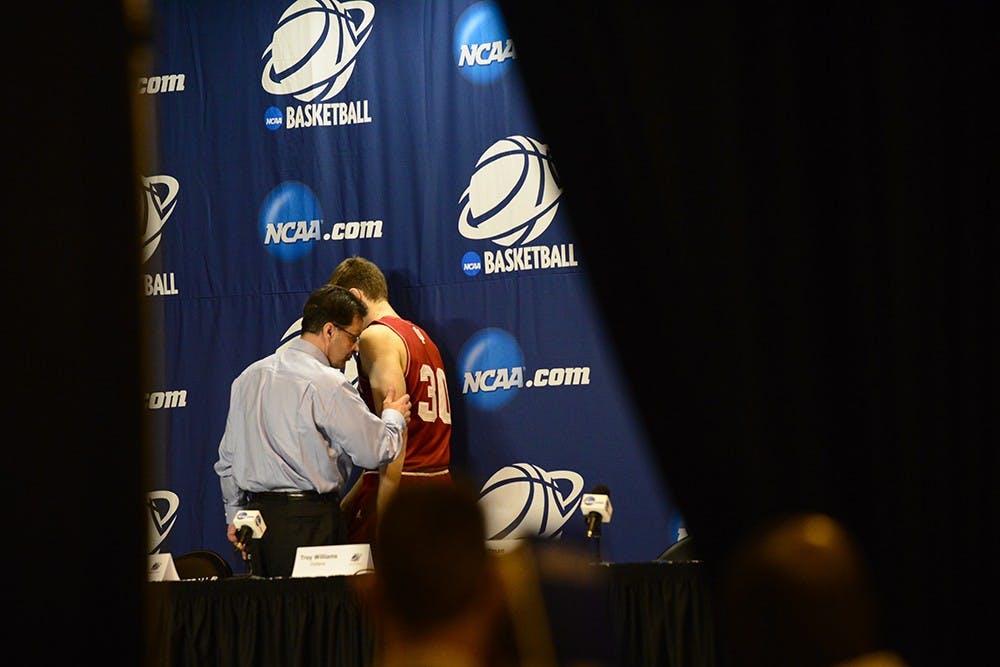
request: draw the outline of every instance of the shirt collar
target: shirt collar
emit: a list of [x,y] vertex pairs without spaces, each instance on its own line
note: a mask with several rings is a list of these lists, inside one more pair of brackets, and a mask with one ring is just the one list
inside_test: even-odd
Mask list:
[[304,340],[301,336],[292,340],[288,345],[288,349],[296,350],[308,354],[324,365],[332,367],[329,360],[321,349],[311,342]]

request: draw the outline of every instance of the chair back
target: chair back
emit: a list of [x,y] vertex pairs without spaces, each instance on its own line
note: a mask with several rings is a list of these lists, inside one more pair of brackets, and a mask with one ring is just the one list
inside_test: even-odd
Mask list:
[[195,550],[180,555],[174,558],[174,563],[179,579],[183,580],[188,579],[208,580],[225,578],[233,576],[233,571],[229,563],[218,553],[208,550]]
[[697,562],[701,560],[695,547],[694,542],[690,535],[686,535],[668,548],[658,556],[657,561],[680,562]]

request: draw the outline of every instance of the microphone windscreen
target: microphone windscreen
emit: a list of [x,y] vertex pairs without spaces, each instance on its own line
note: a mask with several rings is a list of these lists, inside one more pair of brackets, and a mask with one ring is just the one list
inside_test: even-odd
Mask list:
[[599,484],[594,487],[590,493],[596,495],[603,495],[610,496],[609,488],[603,484]]

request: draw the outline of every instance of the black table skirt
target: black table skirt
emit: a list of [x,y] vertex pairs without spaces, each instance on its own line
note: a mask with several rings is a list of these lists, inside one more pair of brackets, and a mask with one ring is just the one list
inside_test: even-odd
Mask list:
[[[374,638],[372,626],[347,577],[261,579],[238,577],[214,581],[153,582],[145,584],[147,666],[273,667],[277,665],[321,665],[329,667],[367,667],[373,658]],[[717,661],[716,635],[707,578],[700,563],[652,563],[593,565],[601,569],[607,589],[603,602],[606,614],[609,641],[614,647],[614,661],[625,667],[657,666],[714,667]],[[554,644],[579,640],[579,618],[594,617],[595,608],[576,604],[568,593],[551,590],[546,593]]]
[[656,562],[655,563],[609,565],[608,610],[622,665],[629,667],[689,666],[708,667],[717,665],[717,635],[708,576],[702,564]]

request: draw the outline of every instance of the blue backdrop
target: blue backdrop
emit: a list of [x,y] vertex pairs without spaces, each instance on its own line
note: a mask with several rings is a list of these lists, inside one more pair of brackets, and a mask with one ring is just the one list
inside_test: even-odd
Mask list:
[[[155,130],[138,178],[145,204],[142,250],[150,374],[145,402],[150,419],[149,553],[212,549],[232,558],[214,464],[226,416],[230,383],[242,369],[297,334],[303,301],[346,255],[362,254],[378,263],[389,277],[391,301],[402,314],[421,323],[437,341],[447,364],[454,432],[453,469],[478,482],[492,537],[540,536],[585,542],[580,494],[607,484],[615,511],[603,530],[601,557],[612,562],[653,560],[676,539],[681,519],[657,471],[612,345],[591,294],[584,251],[576,243],[559,181],[558,163],[537,126],[519,74],[516,52],[496,3],[429,0],[379,2],[318,0],[154,2],[153,57],[138,82],[138,93]],[[630,300],[625,276],[622,304]]]

